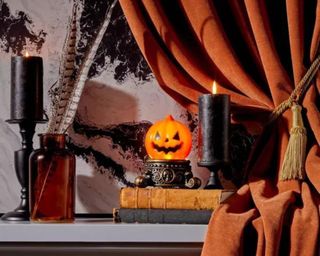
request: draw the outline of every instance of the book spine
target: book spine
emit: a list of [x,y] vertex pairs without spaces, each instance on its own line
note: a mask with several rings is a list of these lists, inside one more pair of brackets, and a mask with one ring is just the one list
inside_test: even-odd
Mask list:
[[174,210],[170,209],[166,210],[162,209],[133,209],[122,208],[118,209],[114,209],[113,213],[115,222],[134,223],[151,223],[174,224],[208,224],[211,217],[213,211],[209,210]]
[[205,210],[213,210],[217,208],[221,201],[231,195],[233,192],[229,191],[215,190],[206,190],[200,189],[196,190],[186,189],[170,189],[148,188],[122,188],[120,194],[120,208],[131,208],[154,209],[182,209]]

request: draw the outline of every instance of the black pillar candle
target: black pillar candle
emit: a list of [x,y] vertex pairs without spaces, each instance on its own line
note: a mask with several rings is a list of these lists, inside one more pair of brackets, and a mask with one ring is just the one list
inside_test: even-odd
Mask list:
[[226,164],[229,160],[229,137],[230,115],[230,96],[225,94],[206,94],[199,97],[199,130],[198,153],[198,165],[206,167],[219,166]]
[[11,58],[11,120],[43,120],[43,63],[41,57],[30,56],[26,57],[19,56],[15,56]]

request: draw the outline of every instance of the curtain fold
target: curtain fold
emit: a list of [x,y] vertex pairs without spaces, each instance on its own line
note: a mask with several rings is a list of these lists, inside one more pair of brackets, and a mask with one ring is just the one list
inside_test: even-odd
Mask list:
[[320,128],[319,97],[320,81],[319,73],[307,93],[303,101],[305,116],[304,120],[308,133],[308,152],[306,162],[307,181],[279,181],[279,172],[288,141],[292,118],[289,110],[270,126],[266,128],[266,117],[278,105],[289,97],[293,89],[297,85],[317,53],[320,39],[320,1],[283,0],[279,1],[247,0],[238,1],[198,0],[178,0],[172,1],[156,0],[119,0],[130,27],[143,54],[161,87],[178,102],[193,112],[197,112],[197,101],[201,94],[210,92],[213,80],[218,81],[218,92],[231,94],[233,121],[245,125],[248,130],[260,135],[253,150],[248,167],[248,180],[231,199],[217,209],[211,218],[202,253],[203,256],[210,255],[313,255],[317,252],[319,228],[320,156]]

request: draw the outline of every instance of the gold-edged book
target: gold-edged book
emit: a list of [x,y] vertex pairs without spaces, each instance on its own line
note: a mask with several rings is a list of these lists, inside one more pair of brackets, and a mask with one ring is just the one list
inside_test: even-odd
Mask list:
[[205,210],[214,210],[229,197],[234,193],[234,191],[228,190],[223,190],[217,189],[209,190],[199,189],[195,190],[191,189],[186,189],[142,188],[122,188],[120,192],[120,208],[129,208],[152,209],[182,209]]

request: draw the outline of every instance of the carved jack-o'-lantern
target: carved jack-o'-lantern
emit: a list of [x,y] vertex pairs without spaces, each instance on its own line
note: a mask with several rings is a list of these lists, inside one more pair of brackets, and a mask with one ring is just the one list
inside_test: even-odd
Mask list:
[[174,118],[170,115],[163,120],[157,122],[150,127],[146,135],[145,142],[145,146],[148,154],[151,159],[156,159],[158,160],[165,159],[169,160],[174,159],[185,159],[189,154],[191,149],[192,139],[191,134],[188,128],[183,124],[173,119]]

